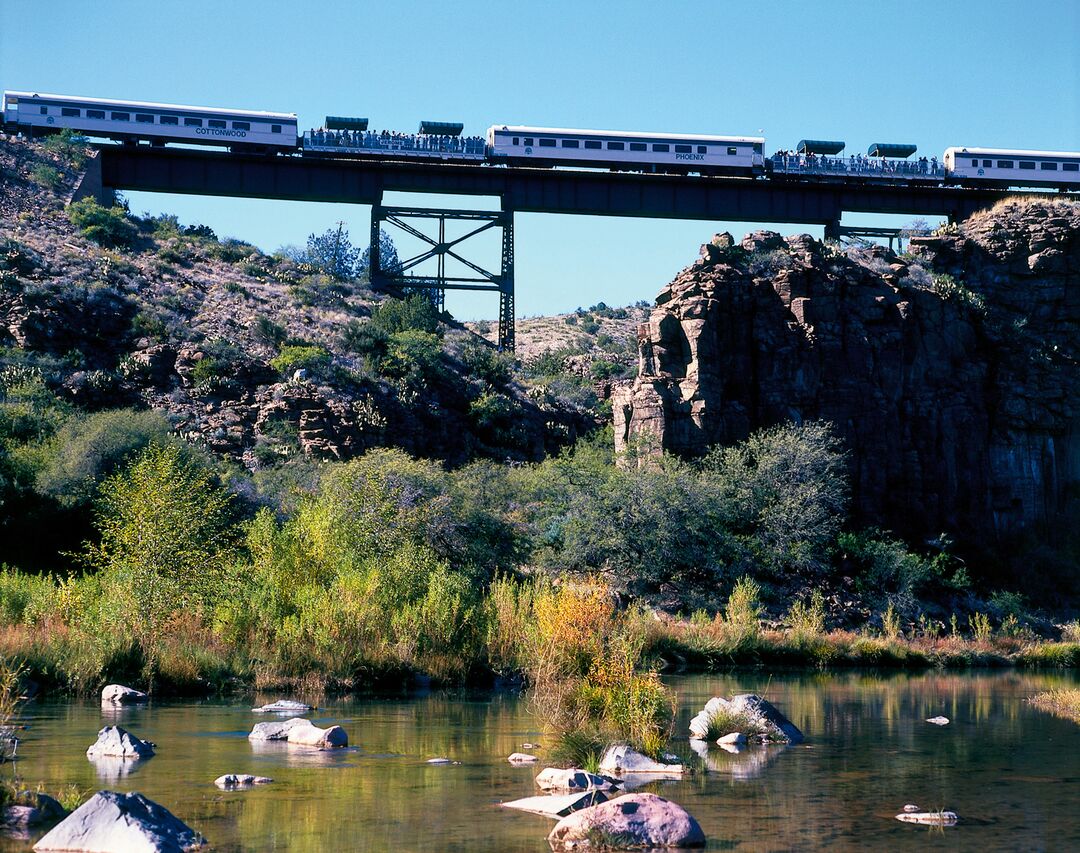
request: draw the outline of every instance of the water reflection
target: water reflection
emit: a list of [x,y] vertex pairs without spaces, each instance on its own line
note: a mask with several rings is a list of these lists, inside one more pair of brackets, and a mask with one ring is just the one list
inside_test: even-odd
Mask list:
[[[1080,820],[1076,813],[1080,726],[1039,712],[1022,701],[1035,692],[1078,682],[1075,675],[1025,673],[884,675],[858,672],[776,676],[755,672],[672,679],[679,703],[679,736],[685,739],[689,719],[710,697],[750,691],[767,697],[807,735],[805,747],[785,748],[751,746],[736,754],[708,745],[700,772],[674,781],[643,780],[643,787],[679,802],[700,821],[714,850],[924,849],[1033,850],[1080,849]],[[101,776],[84,751],[105,721],[96,703],[32,703],[17,770],[24,782],[142,791],[202,831],[219,851],[545,851],[549,820],[497,808],[498,803],[540,793],[534,782],[538,767],[512,767],[504,759],[526,742],[550,743],[521,699],[513,695],[477,696],[436,694],[410,700],[320,702],[319,719],[344,725],[355,747],[336,751],[248,741],[247,732],[266,715],[251,714],[251,701],[160,703],[133,710],[136,733],[159,744],[155,759],[136,763],[137,776]],[[909,801],[929,810],[950,809],[960,814],[960,825],[943,832],[894,820]],[[275,784],[242,792],[219,792],[212,780],[229,772],[274,777]],[[923,722],[940,713],[953,721],[943,729]],[[434,755],[460,762],[457,766],[428,765]],[[0,840],[0,850],[25,850],[25,845]],[[689,752],[681,738],[674,750]]]
[[113,756],[99,756],[91,757],[87,756],[87,760],[93,767],[98,778],[109,783],[115,783],[136,773],[146,763],[154,759],[154,755],[141,758],[125,758]]

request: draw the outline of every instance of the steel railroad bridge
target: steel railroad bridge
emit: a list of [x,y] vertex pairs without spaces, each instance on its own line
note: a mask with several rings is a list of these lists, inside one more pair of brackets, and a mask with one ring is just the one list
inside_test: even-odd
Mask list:
[[[573,169],[549,169],[391,160],[359,160],[296,156],[266,157],[179,148],[101,145],[78,195],[102,194],[110,190],[123,190],[371,205],[371,285],[391,292],[409,288],[427,290],[441,306],[445,289],[491,291],[499,293],[499,345],[509,350],[514,347],[514,257],[513,216],[518,212],[823,225],[826,237],[839,237],[844,212],[942,216],[956,222],[1008,195],[1006,190],[847,182],[705,177]],[[387,206],[382,203],[385,192],[490,196],[500,198],[500,210],[490,211]],[[384,222],[404,230],[426,244],[426,250],[389,271],[379,264],[379,232]],[[501,268],[493,273],[463,256],[462,242],[494,227],[502,230]],[[431,258],[438,262],[438,275],[413,278],[409,272]],[[474,276],[446,276],[446,257],[457,260],[473,272]],[[446,221],[470,222],[463,237],[446,240]],[[438,236],[428,236],[421,227],[437,222]]]

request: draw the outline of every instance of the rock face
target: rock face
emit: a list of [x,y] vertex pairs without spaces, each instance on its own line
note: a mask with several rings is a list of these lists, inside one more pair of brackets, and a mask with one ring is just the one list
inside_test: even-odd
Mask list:
[[564,769],[549,767],[539,773],[535,779],[537,786],[546,791],[558,791],[575,792],[591,790],[609,791],[615,789],[610,781],[604,778],[579,769]]
[[562,819],[547,837],[555,849],[575,847],[577,842],[600,840],[610,848],[703,847],[706,841],[705,836],[697,821],[678,805],[651,793],[624,795],[597,806],[576,812]]
[[84,851],[88,853],[114,853],[121,850],[127,853],[178,853],[204,848],[206,843],[202,837],[162,806],[137,793],[124,794],[102,790],[73,812],[34,845],[34,851]]
[[155,754],[153,744],[138,738],[119,726],[106,726],[99,731],[97,741],[88,748],[86,754],[88,758],[116,758],[136,760],[151,757]]
[[883,525],[910,536],[933,537],[944,531],[963,541],[987,546],[1032,525],[1054,525],[1080,478],[1080,204],[1012,201],[970,218],[953,234],[911,239],[912,259],[902,260],[882,247],[838,253],[806,235],[784,239],[770,231],[751,234],[738,246],[725,246],[731,235],[704,248],[702,257],[662,290],[648,323],[639,328],[639,376],[616,390],[613,401],[617,450],[624,452],[632,441],[652,454],[662,449],[689,456],[746,438],[753,430],[786,421],[828,420],[836,426],[851,453],[854,515],[859,522]]
[[116,706],[147,703],[149,697],[146,693],[122,685],[112,684],[102,689],[101,700],[102,704]]
[[342,727],[335,725],[325,729],[319,728],[305,718],[293,718],[282,722],[276,721],[256,724],[249,735],[249,740],[262,741],[285,741],[289,743],[324,748],[348,747],[348,735]]

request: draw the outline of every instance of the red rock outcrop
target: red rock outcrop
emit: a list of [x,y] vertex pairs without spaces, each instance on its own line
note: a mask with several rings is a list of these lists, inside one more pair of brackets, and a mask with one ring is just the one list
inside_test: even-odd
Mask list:
[[784,239],[772,232],[756,232],[736,245],[729,235],[719,235],[660,294],[649,321],[639,329],[639,378],[617,389],[613,400],[617,450],[632,444],[688,455],[745,438],[753,430],[779,422],[825,419],[834,423],[851,453],[855,518],[919,537],[946,531],[971,542],[1058,519],[1080,480],[1080,204],[1019,201],[1001,205],[939,235],[912,239],[909,254],[899,258],[881,247],[840,252],[805,235]]

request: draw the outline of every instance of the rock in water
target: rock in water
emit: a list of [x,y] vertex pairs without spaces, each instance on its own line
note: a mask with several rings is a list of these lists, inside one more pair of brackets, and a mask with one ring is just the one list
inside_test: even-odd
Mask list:
[[426,763],[430,765],[450,765],[455,763],[448,758],[442,757],[427,759]]
[[576,793],[529,797],[499,804],[503,807],[530,812],[553,818],[563,817],[574,812],[606,802],[607,798],[601,791],[586,791]]
[[138,793],[125,794],[101,790],[61,822],[34,845],[34,851],[82,851],[89,853],[177,853],[205,848],[206,843],[204,839],[165,808]]
[[255,713],[285,713],[300,714],[312,712],[313,707],[301,702],[290,700],[279,700],[251,710]]
[[896,819],[904,822],[933,825],[946,826],[954,826],[958,821],[958,817],[955,812],[950,811],[930,812],[905,812],[896,816]]
[[551,767],[542,771],[535,779],[537,785],[543,790],[575,792],[594,790],[611,791],[614,787],[610,781],[600,776],[592,774],[580,769],[563,769]]
[[226,774],[216,779],[214,784],[218,787],[224,789],[229,789],[244,788],[271,783],[273,779],[266,777],[247,774]]
[[949,724],[950,722],[949,718],[942,716],[937,716],[932,718],[927,719],[926,722],[939,726],[944,726]]
[[323,730],[304,718],[293,718],[285,721],[275,721],[256,724],[249,735],[249,740],[283,740],[293,744],[312,746],[324,748],[348,747],[348,735],[342,727],[335,725]]
[[706,841],[705,836],[697,821],[678,805],[650,792],[624,795],[596,806],[573,813],[559,821],[547,838],[555,849],[575,848],[577,842],[599,842],[615,848],[646,847],[703,847]]
[[507,760],[512,764],[530,764],[535,763],[539,760],[536,756],[515,752],[510,755]]
[[151,757],[155,754],[153,744],[138,738],[119,726],[105,726],[99,731],[97,741],[88,748],[86,754],[88,758],[110,757],[136,760]]
[[67,816],[68,812],[57,800],[50,796],[39,792],[21,791],[16,798],[16,804],[7,806],[3,811],[3,824],[10,829],[20,830],[55,822]]
[[116,706],[147,703],[149,696],[145,693],[122,685],[112,684],[103,688],[101,696],[101,704]]
[[601,759],[599,769],[605,773],[612,773],[617,775],[625,773],[640,773],[677,774],[684,772],[683,764],[662,764],[653,760],[624,744],[617,744],[607,748]]
[[746,738],[744,734],[739,732],[734,732],[722,736],[717,739],[717,744],[723,746],[733,746],[738,747],[746,744]]

